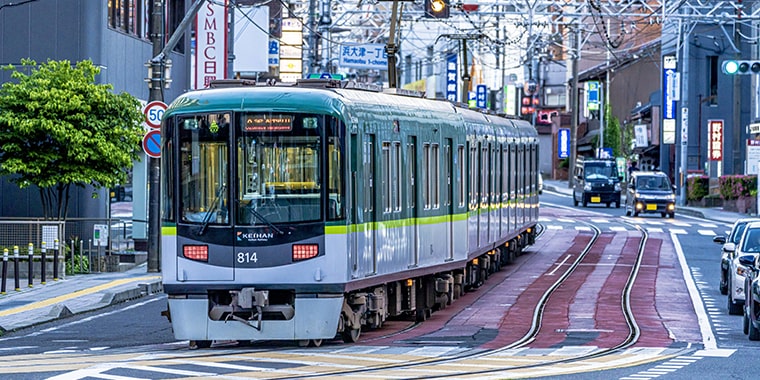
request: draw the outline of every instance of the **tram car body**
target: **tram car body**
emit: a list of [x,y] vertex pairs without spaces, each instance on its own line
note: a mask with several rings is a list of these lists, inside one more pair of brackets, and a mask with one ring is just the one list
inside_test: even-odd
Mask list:
[[528,123],[469,110],[447,102],[353,88],[339,81],[302,81],[293,86],[239,86],[193,91],[180,96],[168,108],[162,120],[161,202],[161,263],[174,337],[209,346],[212,340],[293,340],[315,344],[340,335],[347,342],[356,342],[362,328],[378,328],[387,318],[408,316],[421,320],[483,282],[488,274],[511,262],[535,237],[538,209],[537,183],[538,145],[536,130]]

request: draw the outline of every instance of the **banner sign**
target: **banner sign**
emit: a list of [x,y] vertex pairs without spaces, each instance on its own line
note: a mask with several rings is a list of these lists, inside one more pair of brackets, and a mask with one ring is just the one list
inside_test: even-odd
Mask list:
[[723,157],[723,132],[724,120],[708,120],[708,138],[709,142],[708,151],[708,156],[709,160],[714,161],[721,161]]
[[457,54],[450,54],[446,59],[446,90],[445,92],[447,101],[455,102],[457,101],[458,91],[458,79]]
[[570,145],[570,129],[566,128],[560,128],[558,131],[558,159],[564,159],[569,157]]
[[195,27],[196,33],[194,88],[207,88],[212,80],[225,78],[227,67],[227,29],[227,0],[205,4],[197,14]]

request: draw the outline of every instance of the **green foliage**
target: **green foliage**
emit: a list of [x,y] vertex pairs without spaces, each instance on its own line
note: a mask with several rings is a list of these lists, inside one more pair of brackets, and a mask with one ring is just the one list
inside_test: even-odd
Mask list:
[[747,197],[751,196],[753,190],[757,191],[757,175],[751,175],[747,176],[741,175],[727,175],[719,177],[719,191],[722,199],[727,200],[737,199],[741,197]]
[[[22,67],[7,66],[2,68],[11,71],[12,80],[0,86],[0,175],[11,175],[9,179],[23,189],[33,185],[39,187],[46,218],[57,211],[57,219],[65,218],[69,187],[73,184],[79,186],[91,185],[96,188],[109,187],[126,182],[128,171],[138,156],[143,130],[142,123],[144,119],[137,99],[128,93],[114,94],[110,84],[95,84],[95,78],[101,70],[90,61],[82,61],[73,65],[68,61],[49,61],[39,65],[34,60],[22,60]],[[57,210],[52,207],[57,202]]]
[[605,119],[604,140],[605,146],[613,149],[613,157],[619,157],[623,155],[621,144],[621,128],[619,119],[612,115],[612,107],[608,104],[605,108]]
[[75,254],[73,261],[73,268],[72,265],[72,257],[67,257],[65,264],[65,271],[67,275],[70,275],[82,273],[89,273],[89,261],[88,257],[80,254]]
[[709,177],[705,176],[691,176],[687,178],[687,200],[694,201],[698,201],[704,198],[709,192]]

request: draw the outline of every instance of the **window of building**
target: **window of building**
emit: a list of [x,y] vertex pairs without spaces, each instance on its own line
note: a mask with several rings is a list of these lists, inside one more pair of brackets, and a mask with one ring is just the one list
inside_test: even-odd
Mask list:
[[718,96],[717,98],[718,86],[718,78],[720,69],[719,68],[718,56],[708,56],[708,85],[709,97],[707,103],[711,106],[717,106]]

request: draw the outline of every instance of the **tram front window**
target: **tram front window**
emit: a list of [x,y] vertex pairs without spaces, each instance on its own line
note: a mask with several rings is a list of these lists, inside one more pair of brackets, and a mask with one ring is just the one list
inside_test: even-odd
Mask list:
[[238,200],[237,225],[269,225],[277,223],[289,223],[322,220],[322,204],[321,199],[322,181],[321,174],[322,150],[320,132],[324,124],[324,115],[249,113],[242,116],[236,145],[237,149]]
[[206,226],[210,224],[229,224],[228,206],[229,194],[228,164],[229,160],[228,143],[230,136],[230,114],[203,114],[199,115],[182,116],[178,118],[180,157],[181,220],[185,222],[196,223]]

